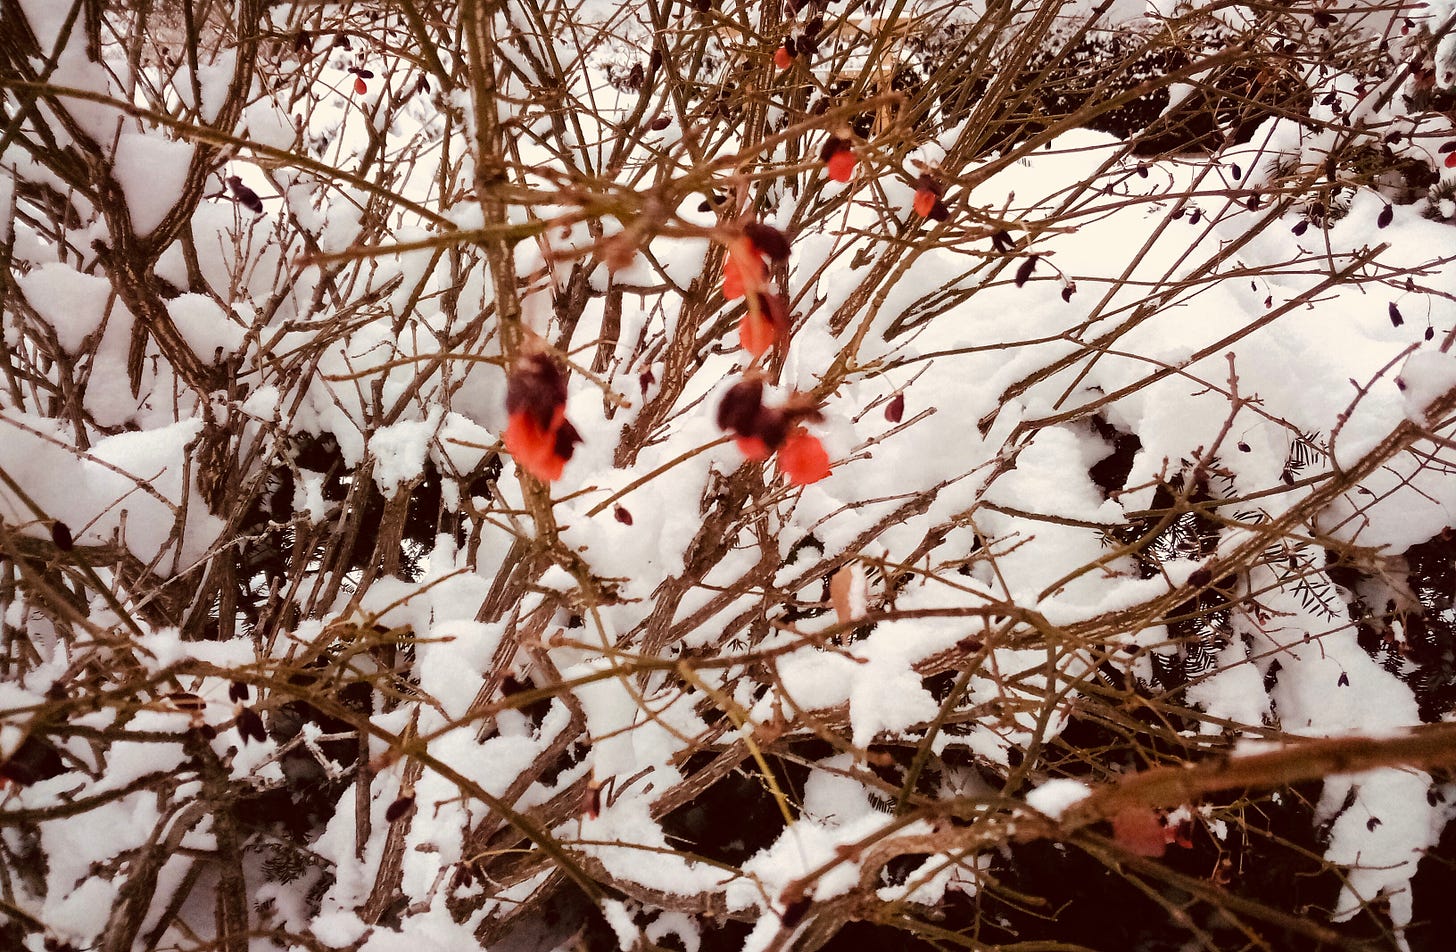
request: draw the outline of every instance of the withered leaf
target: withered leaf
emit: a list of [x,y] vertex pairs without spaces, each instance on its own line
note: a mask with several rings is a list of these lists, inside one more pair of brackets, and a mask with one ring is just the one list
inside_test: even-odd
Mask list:
[[856,561],[842,566],[830,579],[830,599],[840,625],[847,625],[861,617],[865,599],[865,581],[863,569]]
[[52,523],[51,528],[52,541],[59,550],[65,552],[73,551],[74,545],[74,540],[68,525],[58,520]]
[[387,823],[393,823],[403,818],[415,804],[415,798],[411,793],[397,798],[388,806],[385,812],[385,819]]
[[254,710],[250,708],[244,708],[238,713],[237,726],[239,734],[244,741],[254,740],[261,743],[267,740],[267,734],[261,716]]
[[757,222],[749,222],[743,225],[743,233],[760,253],[775,261],[787,260],[790,253],[790,245],[786,236],[777,228]]

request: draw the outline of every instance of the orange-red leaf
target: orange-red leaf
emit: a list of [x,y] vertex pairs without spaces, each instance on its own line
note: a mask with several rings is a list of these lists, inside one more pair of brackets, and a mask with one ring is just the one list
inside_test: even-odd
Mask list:
[[763,313],[750,309],[740,320],[739,329],[740,345],[753,357],[758,358],[773,345],[775,338],[774,326]]
[[792,485],[800,486],[816,482],[830,475],[830,464],[828,455],[818,438],[801,429],[796,429],[785,441],[778,454],[779,467]]
[[733,300],[743,297],[745,292],[742,274],[734,258],[730,255],[724,260],[723,271],[722,293],[725,300]]
[[740,236],[729,243],[723,269],[723,295],[726,300],[733,300],[743,296],[748,291],[757,291],[767,277],[767,270],[761,253],[752,240],[746,236]]
[[771,455],[772,450],[765,441],[757,436],[739,436],[735,440],[737,446],[746,458],[752,461],[764,461]]
[[850,182],[857,161],[854,151],[847,146],[834,152],[827,160],[826,165],[829,178],[841,182]]
[[550,426],[543,428],[533,414],[522,410],[511,414],[504,438],[505,447],[519,466],[539,479],[548,482],[555,481],[561,477],[567,459],[559,450],[559,435],[564,423],[564,411],[558,409]]
[[740,345],[756,358],[787,336],[789,329],[789,314],[781,298],[774,293],[758,292],[751,295],[749,309],[739,323]]

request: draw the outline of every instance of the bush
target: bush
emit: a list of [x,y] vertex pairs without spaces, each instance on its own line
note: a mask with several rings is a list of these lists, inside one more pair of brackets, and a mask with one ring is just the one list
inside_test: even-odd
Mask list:
[[791,3],[214,4],[19,0],[0,21],[3,64],[0,656],[0,937],[23,949],[620,949],[1440,947],[1449,930],[1456,665],[1452,600],[1456,396],[1451,5],[1243,5]]

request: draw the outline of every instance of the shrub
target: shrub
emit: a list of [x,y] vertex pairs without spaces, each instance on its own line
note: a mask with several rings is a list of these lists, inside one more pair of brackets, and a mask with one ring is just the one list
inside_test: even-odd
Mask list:
[[1437,947],[1448,929],[1453,715],[1451,420],[1455,408],[1450,6],[1199,5],[774,3],[72,4],[19,0],[0,21],[4,114],[0,494],[0,777],[0,937],[29,950],[515,948],[1190,948]]

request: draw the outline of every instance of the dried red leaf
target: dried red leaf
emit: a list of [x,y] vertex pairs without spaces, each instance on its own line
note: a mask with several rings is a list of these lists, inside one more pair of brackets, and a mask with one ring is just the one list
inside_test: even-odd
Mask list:
[[411,795],[402,795],[392,802],[385,811],[385,822],[393,823],[403,818],[415,804],[415,797]]
[[1015,284],[1018,288],[1024,286],[1029,279],[1037,263],[1037,255],[1030,256],[1019,266],[1015,276]]
[[1157,858],[1164,854],[1167,843],[1163,825],[1155,811],[1146,807],[1127,807],[1112,818],[1113,836],[1118,844],[1135,855]]
[[242,183],[241,179],[237,176],[229,176],[226,181],[230,191],[237,202],[247,208],[255,214],[262,214],[265,208],[260,198],[252,189]]
[[576,445],[582,442],[582,438],[574,426],[563,418],[562,422],[556,430],[554,448],[555,455],[561,459],[563,464],[571,459],[574,454],[574,449]]
[[255,711],[249,708],[244,708],[238,713],[237,724],[237,730],[243,741],[255,740],[260,743],[267,740],[267,733],[260,715]]
[[71,531],[66,523],[57,520],[52,522],[51,533],[52,540],[58,550],[69,553],[74,547],[74,541]]
[[943,187],[940,181],[933,175],[929,173],[923,173],[917,178],[915,186],[917,192],[928,192],[937,197],[943,196]]
[[757,254],[775,261],[786,261],[790,254],[790,244],[788,238],[777,228],[757,222],[749,222],[743,225],[743,233]]
[[791,929],[798,925],[812,907],[814,901],[809,897],[801,897],[790,903],[786,904],[780,915],[780,920],[784,929]]
[[893,423],[898,423],[902,420],[905,407],[905,400],[903,392],[894,396],[886,406],[884,414],[887,421]]
[[728,390],[719,405],[717,413],[717,424],[722,430],[738,433],[753,433],[755,420],[763,409],[762,399],[763,389],[762,382],[757,380],[743,380]]
[[567,395],[566,379],[555,362],[546,354],[537,353],[522,356],[517,361],[508,381],[506,403],[507,414],[528,413],[542,431],[550,429],[557,423],[557,411],[564,407]]
[[580,804],[580,814],[587,819],[595,819],[600,815],[602,783],[594,779],[587,783],[582,792]]
[[818,438],[799,428],[790,433],[778,453],[779,466],[791,485],[801,486],[816,482],[828,476],[831,472],[829,457]]

